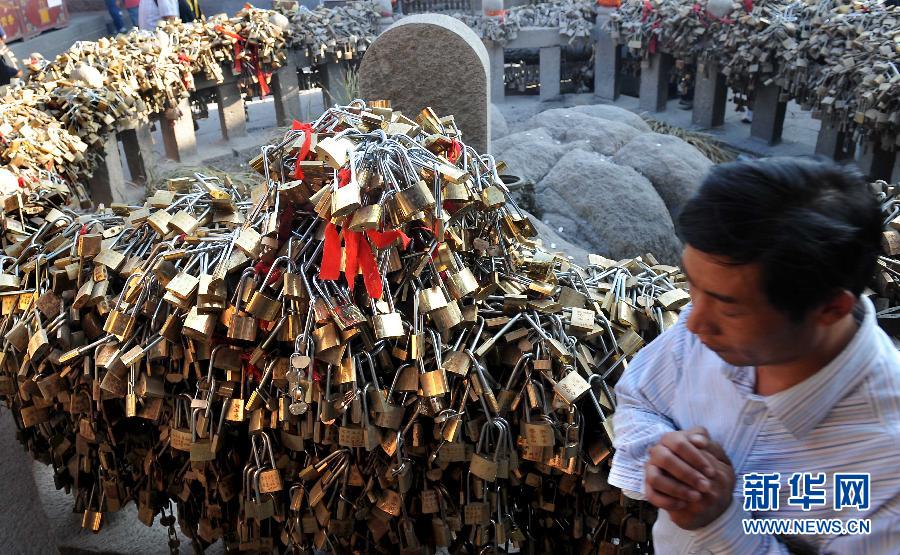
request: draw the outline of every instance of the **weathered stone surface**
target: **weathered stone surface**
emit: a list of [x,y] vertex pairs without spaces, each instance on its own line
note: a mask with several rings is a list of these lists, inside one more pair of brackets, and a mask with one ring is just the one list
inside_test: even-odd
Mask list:
[[628,124],[640,131],[647,132],[651,131],[650,126],[638,115],[628,110],[612,105],[600,104],[594,105],[581,105],[570,108],[571,110],[589,115],[595,117]]
[[681,245],[675,235],[673,224],[665,205],[649,181],[630,167],[617,165],[592,152],[576,149],[565,154],[536,187],[537,204],[544,214],[543,220],[555,228],[557,222],[568,220],[576,229],[562,233],[564,237],[592,252],[617,259],[652,252],[660,261],[675,263],[680,255]]
[[493,140],[509,135],[509,127],[503,114],[496,104],[491,104],[490,111],[491,109],[491,114],[490,119],[491,123],[490,138]]
[[553,143],[557,142],[545,128],[535,128],[514,133],[497,139],[492,141],[492,148],[495,155],[502,152],[524,140],[543,140],[549,143]]
[[580,125],[567,130],[564,137],[566,143],[579,140],[586,140],[594,152],[608,156],[612,156],[623,146],[643,132],[625,123],[597,118],[590,118],[597,121],[587,125]]
[[712,162],[697,149],[679,138],[674,136],[654,133],[647,133],[637,137],[620,149],[612,159],[615,163],[631,167],[649,180],[665,203],[674,221],[684,204],[696,191],[707,172],[713,166]]
[[569,109],[560,108],[543,111],[533,116],[526,126],[534,128],[541,127],[545,128],[552,137],[558,140],[563,140],[567,132],[571,129],[578,127],[586,128],[599,126],[602,123],[600,119]]
[[577,264],[583,265],[587,265],[587,259],[588,251],[572,243],[557,232],[557,228],[552,227],[539,219],[533,215],[529,215],[534,224],[539,236],[543,242],[543,246],[550,252],[560,253],[569,260]]
[[[537,130],[533,132],[521,132],[502,139],[502,143],[495,150],[495,159],[507,162],[509,172],[538,183],[566,152],[568,147],[560,144],[548,136],[544,130]],[[505,149],[499,149],[501,145],[508,145]]]
[[361,97],[369,99],[389,99],[394,107],[413,117],[426,106],[432,107],[441,116],[452,114],[463,133],[463,140],[480,152],[489,152],[490,108],[490,87],[488,53],[482,42],[470,28],[458,20],[448,16],[436,14],[422,14],[404,18],[392,25],[376,39],[366,52],[359,69],[359,85]]

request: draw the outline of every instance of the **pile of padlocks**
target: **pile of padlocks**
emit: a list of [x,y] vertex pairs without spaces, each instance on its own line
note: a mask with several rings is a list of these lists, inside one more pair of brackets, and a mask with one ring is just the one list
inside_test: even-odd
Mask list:
[[273,7],[290,20],[290,30],[288,34],[288,45],[297,48],[304,48],[310,64],[354,59],[361,56],[377,36],[380,13],[377,3],[372,0],[356,0],[332,7],[321,5],[314,10],[310,10],[294,1],[275,0]]
[[782,100],[795,100],[807,109],[814,109],[835,120],[842,129],[881,143],[882,148],[891,149],[900,145],[900,7],[887,5],[883,0],[764,0],[750,1],[710,0],[700,3],[690,0],[629,0],[613,13],[609,25],[613,38],[633,52],[645,56],[659,52],[670,54],[680,62],[698,62],[698,71],[711,71],[714,66],[725,75],[739,105],[748,103],[756,86],[775,84],[782,89]]
[[581,552],[645,552],[655,513],[607,485],[615,395],[611,388],[636,351],[675,321],[688,298],[679,269],[657,264],[651,255],[616,262],[594,255],[583,268],[543,249],[527,216],[510,200],[494,159],[466,146],[452,116],[438,117],[428,108],[411,118],[377,101],[330,108],[313,124],[296,123],[280,143],[264,146],[252,163],[262,183],[244,199],[227,182],[202,175],[172,179],[141,206],[114,206],[83,216],[61,207],[60,198],[4,197],[4,259],[0,264],[0,391],[20,426],[19,438],[35,458],[53,466],[56,486],[72,491],[85,528],[100,531],[105,515],[134,500],[141,521],[151,526],[157,514],[170,531],[170,548],[177,551],[176,521],[198,549],[220,539],[241,550],[432,553],[437,546],[456,550],[553,549],[563,540]]
[[596,3],[583,0],[552,0],[547,2],[541,2],[511,7],[498,14],[489,15],[464,13],[454,13],[453,17],[458,18],[472,28],[480,38],[505,44],[516,39],[520,30],[526,27],[558,27],[561,35],[568,37],[570,43],[577,39],[589,37],[596,20]]
[[[52,172],[74,184],[93,172],[96,154],[108,134],[124,129],[129,129],[157,114],[173,113],[180,99],[186,97],[193,88],[195,74],[221,83],[224,66],[246,84],[257,84],[265,93],[270,73],[282,65],[285,57],[284,33],[277,13],[247,6],[230,19],[223,15],[189,24],[168,23],[163,34],[139,31],[91,42],[78,42],[51,62],[35,56],[25,61],[30,74],[21,85],[9,88],[0,100],[0,162],[32,185],[44,179],[43,172]],[[0,184],[0,192],[9,191]]]
[[871,296],[877,311],[879,325],[894,338],[895,343],[900,349],[900,182],[891,184],[881,180],[870,185],[873,192],[880,203],[884,217],[882,239],[882,254],[878,259],[874,282],[875,295]]

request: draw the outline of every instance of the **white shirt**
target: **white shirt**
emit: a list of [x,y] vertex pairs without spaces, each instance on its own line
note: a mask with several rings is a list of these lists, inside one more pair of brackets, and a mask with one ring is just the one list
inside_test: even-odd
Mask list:
[[156,27],[158,22],[161,18],[170,16],[179,17],[178,0],[140,0],[138,20],[140,29],[153,31]]
[[[615,453],[608,482],[625,490],[630,497],[643,498],[646,452],[667,432],[704,425],[730,458],[737,476],[732,504],[717,520],[700,529],[689,532],[676,526],[662,509],[652,531],[656,554],[787,554],[789,549],[772,535],[744,534],[744,519],[840,519],[844,527],[849,519],[870,519],[870,535],[841,535],[819,534],[796,535],[817,553],[883,555],[900,553],[900,356],[888,336],[877,325],[873,304],[863,297],[855,308],[860,327],[848,346],[829,364],[808,379],[784,391],[764,397],[754,393],[755,368],[730,366],[704,346],[685,326],[690,307],[685,308],[678,323],[639,352],[616,386],[618,405],[613,418]],[[838,473],[870,473],[870,509],[833,509],[833,474]],[[780,473],[777,511],[745,511],[744,477],[750,473]],[[790,477],[797,472],[825,473],[824,502],[805,511],[791,500]]]

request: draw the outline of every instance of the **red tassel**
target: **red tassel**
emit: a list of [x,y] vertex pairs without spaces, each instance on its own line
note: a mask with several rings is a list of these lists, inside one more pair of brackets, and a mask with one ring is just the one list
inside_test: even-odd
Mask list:
[[367,293],[370,298],[375,299],[381,299],[383,292],[383,285],[381,276],[378,270],[376,261],[369,244],[360,238],[359,261],[362,271]]
[[326,225],[322,261],[319,275],[320,279],[332,281],[337,280],[340,274],[340,265],[341,257],[340,238],[336,226],[330,222]]
[[313,128],[311,124],[299,122],[294,120],[292,124],[292,130],[304,132],[304,141],[297,158],[295,165],[294,178],[300,180],[305,179],[299,162],[305,160],[309,153],[311,146],[311,141],[313,130]]
[[376,248],[381,249],[387,248],[399,238],[402,243],[402,250],[405,250],[408,246],[411,240],[406,234],[399,230],[394,230],[383,232],[372,230],[367,230],[366,234],[369,239]]
[[345,268],[344,272],[350,291],[353,291],[355,284],[355,279],[359,269],[359,257],[360,249],[368,248],[368,243],[363,247],[363,238],[361,233],[348,230],[341,230],[345,245]]
[[338,172],[338,188],[342,187],[348,184],[351,178],[351,173],[349,168],[341,168]]

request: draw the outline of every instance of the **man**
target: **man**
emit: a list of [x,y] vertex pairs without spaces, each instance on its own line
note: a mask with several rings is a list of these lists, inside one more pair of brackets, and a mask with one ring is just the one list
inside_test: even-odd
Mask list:
[[179,17],[179,9],[178,0],[140,0],[138,17],[140,29],[154,31],[160,19],[168,21],[173,20]]
[[[613,419],[616,451],[608,481],[633,497],[646,499],[661,510],[652,532],[656,553],[774,554],[779,553],[890,554],[900,553],[900,357],[890,339],[877,326],[872,302],[860,295],[872,277],[880,247],[881,217],[877,203],[858,174],[834,164],[810,159],[775,158],[715,166],[679,216],[679,232],[685,244],[682,265],[690,284],[691,301],[677,323],[635,356],[616,388],[618,407]],[[799,521],[780,531],[751,528],[770,519],[835,519],[826,530],[804,529]],[[869,520],[870,534],[855,534],[850,519]]]
[[119,0],[106,0],[106,6],[111,17],[116,33],[121,33],[125,31],[124,22],[119,4]]
[[14,77],[21,77],[21,71],[18,66],[18,60],[14,54],[5,43],[6,38],[6,34],[1,24],[0,27],[0,86],[8,85]]

